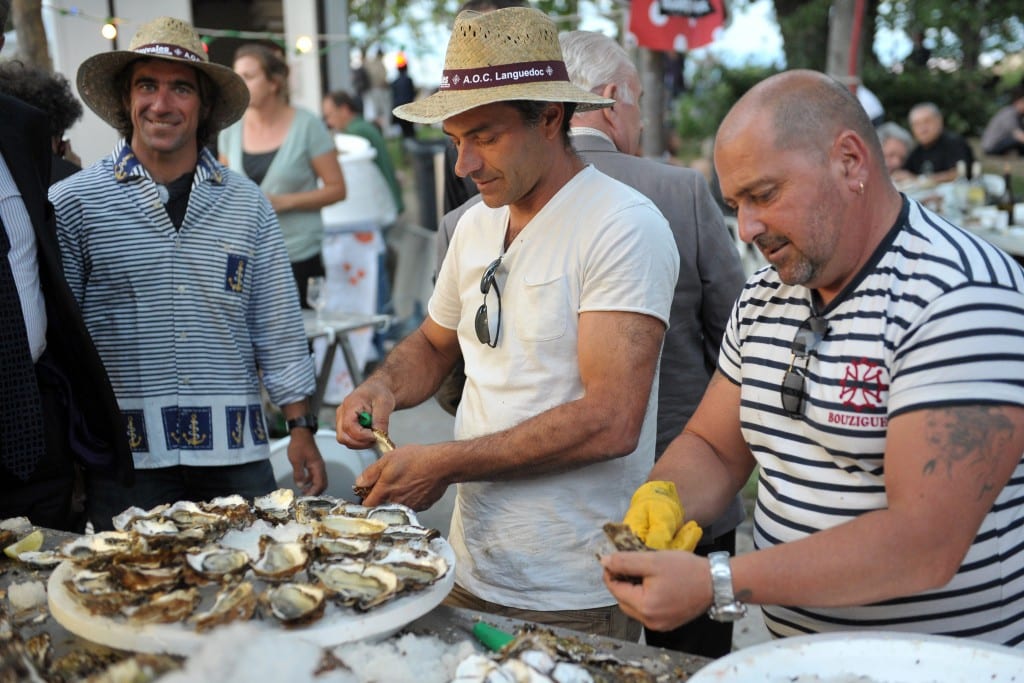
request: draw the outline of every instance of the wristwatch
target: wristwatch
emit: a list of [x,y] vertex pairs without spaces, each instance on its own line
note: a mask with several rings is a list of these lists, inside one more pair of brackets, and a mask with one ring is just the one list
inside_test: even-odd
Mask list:
[[725,551],[717,551],[708,554],[712,584],[714,602],[708,611],[708,616],[713,620],[721,622],[734,622],[745,616],[747,610],[746,605],[736,600],[733,591],[731,571],[729,563],[729,553]]
[[312,434],[316,434],[318,430],[318,417],[314,414],[308,414],[303,416],[287,420],[287,427],[289,432],[298,427],[308,428]]

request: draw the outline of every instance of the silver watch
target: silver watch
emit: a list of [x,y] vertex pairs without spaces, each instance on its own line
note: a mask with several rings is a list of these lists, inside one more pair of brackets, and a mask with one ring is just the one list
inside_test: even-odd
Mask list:
[[731,571],[729,563],[729,553],[725,551],[717,551],[708,554],[713,593],[713,604],[708,611],[708,616],[713,620],[721,622],[734,622],[745,616],[747,610],[746,605],[736,600],[733,591]]

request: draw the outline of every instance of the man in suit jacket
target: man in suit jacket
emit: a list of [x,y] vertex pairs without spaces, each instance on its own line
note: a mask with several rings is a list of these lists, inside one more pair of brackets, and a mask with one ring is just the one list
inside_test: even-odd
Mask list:
[[[132,461],[120,413],[109,380],[62,273],[51,206],[46,199],[50,176],[50,139],[45,114],[13,98],[0,94],[0,159],[19,194],[3,197],[0,209],[12,246],[11,252],[17,259],[34,259],[34,263],[12,263],[12,270],[39,274],[23,285],[35,290],[24,299],[36,303],[23,312],[26,326],[45,331],[43,337],[31,344],[38,382],[45,437],[45,452],[26,480],[14,475],[9,469],[0,465],[0,517],[27,516],[35,525],[79,531],[85,523],[71,508],[77,466],[101,469],[129,484],[132,476]],[[31,224],[31,236],[17,232],[13,226],[27,217]],[[27,237],[34,245],[18,244]]]
[[[133,479],[133,463],[122,420],[107,374],[87,331],[74,298],[64,278],[56,236],[53,211],[47,199],[52,149],[46,114],[11,97],[0,95],[0,229],[4,229],[11,247],[7,257],[17,285],[3,279],[0,286],[16,288],[16,292],[2,291],[0,296],[17,296],[22,303],[22,318],[35,367],[45,447],[27,474],[8,465],[23,455],[18,444],[0,442],[0,517],[25,516],[38,526],[76,531],[84,529],[85,519],[72,503],[80,466],[103,471],[129,485]],[[0,28],[6,24],[11,4],[9,0],[0,0]],[[5,41],[0,30],[0,51]]]

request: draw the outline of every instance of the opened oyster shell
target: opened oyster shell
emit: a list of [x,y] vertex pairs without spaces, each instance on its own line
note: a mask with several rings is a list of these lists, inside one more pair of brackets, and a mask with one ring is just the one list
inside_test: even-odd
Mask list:
[[96,568],[107,565],[115,559],[129,560],[134,558],[148,549],[140,537],[130,532],[107,531],[90,535],[77,537],[62,544],[59,550],[62,555],[76,564],[92,568]]
[[214,580],[219,581],[231,576],[243,574],[249,566],[249,557],[244,551],[215,545],[210,545],[198,551],[185,554],[185,564],[194,574],[207,580]]
[[252,618],[256,608],[258,599],[253,584],[247,581],[227,586],[217,594],[214,604],[208,611],[193,615],[190,621],[195,627],[197,631],[202,632],[219,625],[241,621],[247,621]]
[[217,497],[207,502],[199,504],[203,511],[218,515],[224,518],[230,526],[238,528],[251,523],[255,517],[251,507],[246,499],[239,494]]
[[260,540],[261,555],[259,559],[251,564],[252,571],[265,580],[274,581],[282,581],[305,569],[310,559],[309,549],[304,541],[282,542],[275,541],[269,536],[263,536]]
[[336,515],[328,515],[314,525],[319,534],[337,537],[362,537],[373,539],[380,537],[388,527],[388,523],[382,520]]
[[325,593],[323,589],[313,585],[298,583],[286,583],[274,587],[265,592],[261,599],[271,614],[285,625],[294,626],[311,622],[321,617],[325,608]]
[[281,488],[266,495],[255,498],[253,504],[256,515],[268,521],[278,523],[286,522],[291,518],[294,501],[294,492],[290,489]]
[[149,592],[168,589],[177,585],[182,576],[182,565],[176,564],[150,562],[148,563],[116,563],[111,565],[110,574],[120,586],[127,590],[141,592]]
[[407,506],[397,503],[385,503],[369,509],[366,516],[370,519],[377,519],[385,522],[389,525],[403,525],[420,526],[418,519],[414,510]]
[[185,588],[150,596],[145,601],[135,605],[123,608],[122,612],[133,622],[142,624],[151,623],[167,623],[183,621],[193,612],[200,602],[201,596],[197,588]]
[[303,524],[307,524],[321,519],[330,514],[334,508],[338,505],[338,499],[330,496],[306,496],[296,499],[294,507],[294,515],[295,521]]
[[406,590],[422,588],[433,583],[443,576],[448,570],[448,564],[443,557],[431,551],[416,551],[407,546],[394,546],[379,554],[374,554],[373,563],[386,565],[395,572],[399,579],[399,590]]
[[371,564],[358,560],[347,560],[339,562],[316,566],[311,571],[325,589],[341,604],[366,610],[389,600],[398,592],[399,580],[397,574],[391,569],[382,565]]

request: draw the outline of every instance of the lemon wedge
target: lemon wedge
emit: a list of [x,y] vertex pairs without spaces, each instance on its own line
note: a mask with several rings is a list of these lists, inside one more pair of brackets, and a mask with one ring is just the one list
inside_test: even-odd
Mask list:
[[44,539],[43,532],[37,529],[27,535],[16,542],[4,548],[4,554],[13,559],[17,559],[21,553],[38,551],[41,547]]

